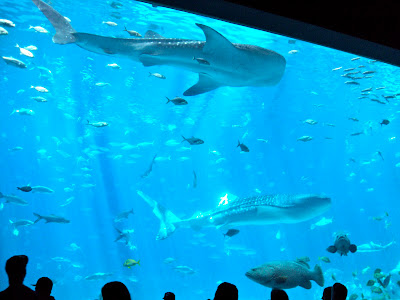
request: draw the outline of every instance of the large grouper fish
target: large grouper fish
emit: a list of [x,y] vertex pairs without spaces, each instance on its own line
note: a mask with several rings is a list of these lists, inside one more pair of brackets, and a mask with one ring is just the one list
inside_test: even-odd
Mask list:
[[226,229],[234,226],[247,225],[261,225],[285,223],[297,223],[308,220],[325,212],[331,207],[331,198],[324,196],[303,194],[291,195],[280,194],[259,196],[244,198],[238,198],[232,201],[228,201],[214,209],[203,213],[197,213],[193,217],[186,219],[180,219],[177,216],[141,191],[137,191],[138,195],[147,202],[160,222],[160,228],[156,238],[158,240],[165,239],[171,235],[177,228],[187,228],[200,229],[206,227],[215,227],[219,229]]
[[[285,71],[286,61],[283,56],[273,51],[254,45],[232,43],[222,35],[206,25],[195,24],[204,31],[206,41],[171,38],[166,38],[150,30],[146,32],[144,38],[120,38],[108,37],[85,33],[76,32],[69,22],[59,13],[47,4],[40,0],[31,0],[35,4],[51,23],[57,32],[53,37],[53,42],[59,44],[66,44],[73,43],[86,50],[100,54],[113,56],[126,57],[140,62],[145,66],[166,65],[186,69],[199,74],[198,82],[183,93],[187,96],[192,96],[208,92],[219,87],[228,86],[236,87],[253,86],[259,87],[276,85],[281,79]],[[199,60],[208,62],[208,64],[198,62]]]
[[300,261],[273,261],[268,263],[267,263],[251,269],[247,272],[245,274],[248,278],[262,285],[275,289],[288,289],[300,286],[306,289],[311,289],[312,285],[310,280],[312,280],[322,287],[324,284],[324,279],[322,269],[317,264],[312,272],[307,263]]

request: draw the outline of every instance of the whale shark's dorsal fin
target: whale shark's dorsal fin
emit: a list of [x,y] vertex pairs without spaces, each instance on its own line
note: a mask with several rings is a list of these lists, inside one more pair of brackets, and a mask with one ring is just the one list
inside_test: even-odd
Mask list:
[[151,39],[165,39],[165,37],[163,37],[163,36],[159,34],[154,31],[150,30],[146,31],[146,32],[144,36],[144,38]]
[[205,53],[226,55],[228,50],[229,51],[237,51],[237,50],[233,44],[226,38],[218,32],[210,27],[207,26],[202,24],[196,23],[196,25],[202,29],[204,33],[206,38],[206,42],[203,48],[203,52]]
[[216,82],[207,74],[203,73],[199,73],[199,78],[198,82],[183,93],[184,96],[192,96],[204,93],[215,89],[221,86],[220,85],[220,84]]

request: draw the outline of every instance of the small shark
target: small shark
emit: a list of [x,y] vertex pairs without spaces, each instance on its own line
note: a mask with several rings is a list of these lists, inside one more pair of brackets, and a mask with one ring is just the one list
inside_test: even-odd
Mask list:
[[152,199],[141,191],[137,191],[138,195],[153,209],[153,212],[160,221],[160,228],[156,240],[167,239],[178,227],[187,228],[200,229],[204,227],[216,227],[217,229],[243,225],[261,225],[285,223],[297,223],[308,220],[325,212],[331,207],[331,199],[325,196],[311,195],[306,194],[288,195],[281,194],[273,195],[267,195],[245,198],[238,198],[232,201],[225,202],[214,209],[203,213],[196,214],[192,217],[187,219],[181,219]]
[[[59,44],[66,44],[73,43],[86,50],[100,54],[124,57],[140,62],[145,66],[165,65],[187,69],[200,75],[197,83],[184,92],[184,96],[192,96],[208,92],[223,86],[231,86],[235,87],[254,86],[259,87],[276,85],[281,79],[285,71],[286,61],[283,56],[273,51],[258,46],[232,43],[222,35],[213,29],[203,24],[195,24],[204,31],[206,41],[171,38],[166,38],[150,30],[146,32],[144,38],[114,38],[85,33],[76,32],[69,22],[59,13],[47,4],[40,0],[31,0],[35,4],[51,23],[57,32],[53,37],[53,42]],[[208,62],[209,64],[200,63],[194,57]]]

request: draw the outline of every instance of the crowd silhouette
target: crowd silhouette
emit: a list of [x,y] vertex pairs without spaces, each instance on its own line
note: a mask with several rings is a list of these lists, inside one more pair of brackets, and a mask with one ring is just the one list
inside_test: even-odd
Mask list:
[[[26,274],[26,267],[28,263],[28,257],[25,255],[16,255],[7,260],[5,268],[9,281],[9,286],[5,290],[0,292],[0,300],[56,300],[51,295],[53,284],[52,280],[47,277],[40,277],[35,285],[35,292],[31,289],[23,284]],[[105,283],[101,290],[101,296],[103,300],[131,300],[131,296],[129,290],[122,282],[116,281]],[[215,293],[213,300],[238,300],[239,296],[237,287],[233,284],[227,282],[223,282],[218,287]],[[325,287],[321,300],[346,300],[347,294],[347,288],[342,284],[336,283],[331,287]],[[287,293],[283,290],[276,289],[272,289],[270,300],[289,300]],[[175,300],[175,294],[171,292],[165,292],[163,300]]]

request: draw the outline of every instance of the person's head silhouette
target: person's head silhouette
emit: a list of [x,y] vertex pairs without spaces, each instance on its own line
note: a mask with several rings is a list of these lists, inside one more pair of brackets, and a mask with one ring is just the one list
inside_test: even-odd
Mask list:
[[287,300],[289,299],[287,293],[285,291],[278,289],[272,289],[271,292],[271,300]]
[[322,300],[331,300],[332,288],[333,287],[326,287],[323,292]]
[[164,295],[163,299],[166,300],[175,300],[175,294],[171,292],[166,292]]
[[53,284],[52,280],[47,277],[42,277],[40,278],[39,278],[35,286],[35,290],[38,295],[45,296],[50,296],[52,290]]
[[343,284],[339,283],[335,283],[332,287],[331,299],[334,300],[345,300],[347,296],[347,289]]
[[236,286],[232,284],[226,282],[222,282],[218,287],[215,293],[214,300],[238,300],[238,290]]
[[131,300],[130,294],[128,289],[127,288],[123,283],[118,281],[113,281],[115,282],[110,282],[104,285],[101,291],[103,300]]
[[26,275],[26,266],[28,262],[28,257],[25,255],[19,255],[11,257],[7,260],[5,268],[7,274],[9,279],[9,284],[12,285],[22,285],[23,282]]

